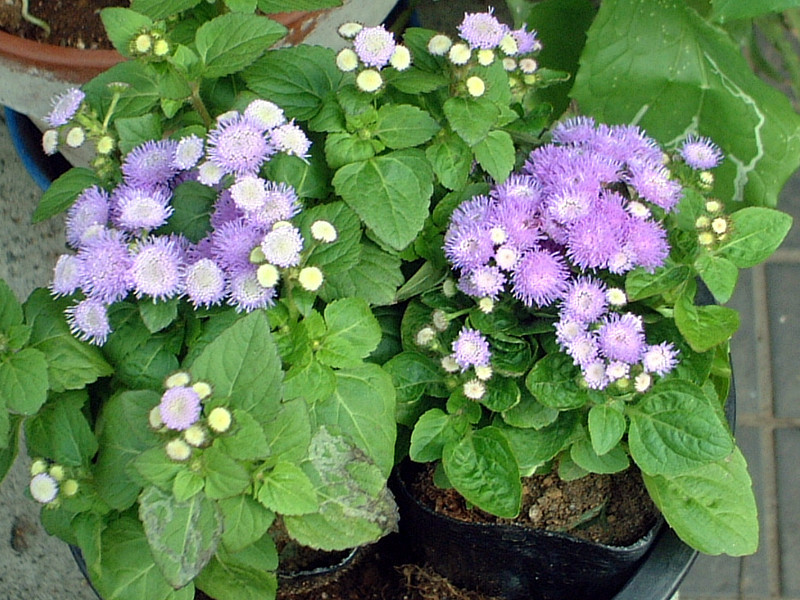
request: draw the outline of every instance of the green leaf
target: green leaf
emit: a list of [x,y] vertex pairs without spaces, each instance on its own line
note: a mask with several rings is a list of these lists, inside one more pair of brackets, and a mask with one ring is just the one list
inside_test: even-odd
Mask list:
[[46,357],[44,353],[33,348],[24,348],[18,352],[10,355],[0,363],[0,399],[4,400],[5,407],[10,411],[18,414],[31,415],[36,413],[46,400],[49,386],[48,377],[48,366]]
[[211,188],[194,181],[187,181],[176,187],[170,202],[174,210],[167,224],[158,231],[162,233],[181,233],[190,241],[196,243],[206,236],[211,228],[210,221],[210,213],[216,198],[216,192]]
[[343,73],[336,68],[334,51],[320,46],[303,46],[301,47],[289,47],[266,52],[257,62],[243,72],[243,76],[249,88],[261,97],[268,98],[283,108],[289,118],[308,120],[319,112],[327,96],[338,88]]
[[284,400],[301,398],[310,403],[326,398],[333,393],[336,385],[334,373],[332,368],[322,364],[317,360],[313,359],[304,365],[294,365],[288,371],[284,380]]
[[575,411],[566,411],[559,414],[557,419],[553,423],[538,429],[513,427],[497,422],[495,426],[501,428],[507,438],[518,463],[521,473],[528,475],[532,474],[534,470],[553,458],[573,441],[576,431],[577,416]]
[[635,301],[665,293],[685,282],[691,273],[688,266],[674,263],[668,259],[664,266],[658,268],[652,273],[642,268],[635,269],[627,274],[625,280],[625,290],[629,301]]
[[623,407],[613,401],[608,403],[596,405],[591,408],[588,415],[588,425],[592,448],[596,454],[602,456],[618,445],[627,428],[627,423],[623,411]]
[[211,597],[220,598],[224,597],[228,600],[259,600],[275,598],[277,587],[277,577],[274,572],[263,567],[256,568],[239,562],[235,556],[225,552],[219,552],[199,575],[196,581],[196,586]]
[[394,149],[409,148],[423,144],[432,138],[440,129],[439,123],[425,111],[412,105],[401,104],[387,105],[381,107],[378,112],[377,122],[374,129],[374,134],[388,147]]
[[603,3],[591,27],[571,95],[586,113],[608,123],[636,123],[657,139],[666,143],[683,138],[687,132],[697,132],[714,140],[724,151],[727,159],[715,171],[715,196],[726,200],[745,201],[752,205],[775,206],[780,188],[800,162],[800,118],[783,93],[760,80],[753,72],[731,35],[706,21],[687,3],[673,1],[653,3],[646,0],[615,0]]
[[711,12],[708,18],[719,23],[725,23],[729,21],[741,19],[748,19],[762,15],[781,12],[798,6],[797,0],[771,0],[747,1],[743,2],[739,0],[711,0]]
[[161,119],[156,113],[148,113],[147,114],[133,117],[123,118],[118,118],[113,122],[119,137],[118,145],[120,150],[124,155],[136,147],[148,141],[161,139],[162,135]]
[[172,324],[177,317],[178,313],[178,299],[174,298],[166,301],[147,301],[138,303],[139,312],[143,322],[147,328],[152,333],[156,333]]
[[144,598],[151,600],[192,600],[194,596],[194,586],[190,584],[178,591],[173,589],[156,565],[141,523],[133,516],[123,516],[111,522],[101,534],[102,553],[100,562],[90,569],[92,583],[103,598],[122,600],[140,600]]
[[190,470],[180,470],[176,475],[173,481],[172,494],[177,502],[186,502],[202,491],[204,484],[203,478],[195,472]]
[[165,450],[162,443],[160,446],[147,449],[134,458],[131,463],[134,468],[144,481],[160,488],[166,492],[173,491],[175,478],[179,472],[185,469],[185,466],[170,459]]
[[274,513],[248,495],[244,494],[235,497],[219,500],[218,505],[221,511],[223,519],[223,526],[222,542],[227,550],[231,552],[236,552],[250,545],[262,537],[274,521],[275,517]]
[[241,464],[228,455],[216,443],[203,451],[203,457],[206,477],[205,492],[210,499],[220,499],[229,498],[242,493],[250,484],[250,474]]
[[445,472],[449,480],[460,494],[471,503],[485,511],[497,516],[507,518],[515,518],[519,513],[521,505],[522,489],[518,465],[507,439],[501,430],[490,426],[473,432],[457,442],[447,444],[444,449],[442,460]]
[[19,427],[22,417],[14,416],[7,413],[2,405],[0,405],[0,482],[1,484],[16,459],[19,448]]
[[790,215],[776,210],[760,207],[746,207],[731,214],[732,230],[729,239],[722,243],[718,249],[719,253],[740,268],[749,268],[766,260],[780,245],[791,228],[793,219]]
[[189,368],[195,380],[209,381],[213,386],[216,398],[229,398],[231,408],[238,408],[247,411],[259,421],[268,420],[277,408],[279,403],[282,374],[278,352],[269,330],[269,324],[263,311],[255,311],[234,323],[206,347]]
[[458,136],[451,134],[443,137],[438,137],[426,150],[426,155],[432,166],[436,176],[443,186],[452,190],[462,189],[466,185],[472,165],[472,152],[469,146]]
[[521,397],[519,402],[507,410],[502,412],[502,418],[505,423],[513,427],[540,429],[555,422],[561,412],[558,409],[546,406],[535,399],[525,387],[520,390]]
[[8,334],[11,327],[17,325],[23,324],[23,311],[22,306],[9,286],[3,279],[0,279],[0,334],[4,333]]
[[325,307],[324,318],[327,325],[327,331],[316,354],[317,359],[323,364],[333,367],[347,367],[358,366],[377,346],[381,338],[380,325],[365,301],[359,298],[347,298],[334,301]]
[[338,170],[332,180],[336,191],[381,241],[395,249],[400,250],[407,246],[421,230],[428,213],[429,201],[433,191],[433,172],[423,152],[416,149],[400,150],[364,161],[346,165]]
[[100,183],[94,171],[81,167],[73,167],[55,180],[43,194],[35,211],[32,218],[33,223],[40,222],[66,211],[74,202],[78,195],[87,188]]
[[309,448],[309,460],[302,466],[318,493],[321,502],[318,511],[300,516],[289,515],[284,517],[287,530],[292,538],[304,545],[324,550],[342,550],[374,541],[397,529],[398,513],[391,494],[386,486],[386,472],[375,464],[355,446],[348,443],[344,437],[332,435],[323,425],[316,433]]
[[562,410],[578,408],[586,404],[589,397],[588,392],[577,383],[577,370],[569,356],[560,352],[548,354],[537,362],[526,377],[525,382],[526,386],[536,400],[549,407]]
[[211,559],[215,552],[222,533],[222,520],[216,505],[202,494],[197,494],[188,500],[181,502],[169,493],[165,493],[156,487],[149,487],[144,490],[139,499],[139,515],[155,561],[167,581],[176,589],[189,584]]
[[620,472],[628,468],[630,463],[627,453],[620,446],[616,446],[602,455],[597,454],[593,448],[592,442],[588,439],[584,439],[577,441],[570,447],[570,456],[576,465],[589,472],[604,474],[611,474]]
[[299,198],[307,198],[322,199],[327,198],[330,193],[330,174],[327,166],[316,146],[312,146],[310,160],[282,153],[272,156],[266,166],[266,173],[269,180],[277,182],[284,182],[293,187]]
[[384,251],[371,242],[364,241],[360,247],[358,263],[346,271],[330,273],[326,272],[327,279],[320,295],[326,300],[337,298],[358,297],[373,305],[386,305],[394,303],[397,290],[404,280],[400,260],[397,256]]
[[314,512],[319,509],[319,504],[313,484],[300,467],[288,462],[278,462],[271,471],[264,473],[261,487],[258,492],[258,500],[266,507],[282,515],[302,515]]
[[734,448],[733,438],[719,413],[700,387],[686,381],[672,379],[663,381],[653,387],[635,407],[627,411],[630,421],[628,438],[630,453],[641,470],[647,474],[672,476],[685,473],[701,465],[715,461],[728,455]]
[[106,34],[116,50],[125,57],[132,57],[129,46],[134,37],[141,29],[150,28],[153,24],[152,19],[134,10],[121,7],[109,7],[101,10],[100,15]]
[[56,303],[47,289],[38,289],[31,294],[24,305],[25,321],[33,327],[28,345],[43,353],[47,362],[50,389],[55,392],[81,388],[99,378],[112,373],[112,367],[106,362],[98,348],[79,341],[71,334],[63,312],[65,306],[65,302]]
[[686,543],[704,553],[712,555],[727,554],[734,556],[750,555],[756,551],[759,541],[757,508],[745,459],[739,450],[735,449],[731,455],[676,476],[654,476],[643,474],[643,478],[649,494],[669,524]]
[[432,462],[440,459],[445,446],[449,443],[453,443],[459,440],[463,433],[457,426],[456,419],[438,408],[432,408],[419,417],[412,431],[409,453],[410,458],[417,462]]
[[515,160],[515,150],[514,143],[510,135],[504,131],[495,130],[489,132],[486,137],[473,146],[475,157],[482,168],[498,183],[502,183],[507,178],[514,166]]
[[146,114],[156,108],[161,102],[161,93],[159,87],[159,72],[150,64],[139,61],[124,61],[106,70],[85,84],[83,88],[94,109],[102,114],[108,111],[115,95],[108,85],[117,82],[128,85],[119,98],[113,115],[131,117]]
[[131,10],[147,15],[153,19],[160,19],[191,9],[199,4],[202,0],[131,0]]
[[325,140],[325,154],[328,165],[331,169],[337,169],[347,164],[363,161],[374,156],[382,149],[375,144],[374,140],[367,139],[363,139],[358,135],[343,132],[339,133],[335,132],[329,134]]
[[361,367],[336,371],[336,391],[328,398],[317,403],[314,409],[314,414],[318,425],[336,426],[341,433],[349,436],[358,448],[364,452],[387,477],[394,463],[394,449],[396,434],[395,411],[395,394],[390,375],[376,365],[366,364]]
[[235,12],[239,12],[252,13],[256,10],[257,4],[257,0],[225,0],[225,4],[231,11]]
[[299,399],[283,402],[280,409],[269,423],[264,424],[264,430],[270,445],[270,459],[282,460],[296,463],[304,459],[311,439],[311,424],[305,399]]
[[384,370],[391,374],[397,397],[397,419],[399,423],[410,427],[414,425],[419,415],[416,409],[423,394],[430,388],[440,388],[444,383],[444,374],[440,365],[429,357],[416,352],[401,352],[393,357],[383,365]]
[[459,135],[468,145],[473,146],[485,138],[496,123],[499,116],[499,109],[490,100],[459,97],[451,97],[444,103],[443,110],[453,131]]
[[480,402],[490,410],[497,412],[502,412],[511,408],[521,401],[521,392],[516,382],[512,378],[506,377],[494,376],[488,383],[487,388],[487,392]]
[[716,301],[722,304],[726,303],[732,297],[738,278],[739,272],[737,266],[724,257],[706,252],[702,252],[695,262],[695,266],[701,278],[713,295]]
[[228,455],[239,460],[257,460],[266,458],[270,454],[269,445],[266,435],[262,427],[255,418],[243,410],[235,409],[233,413],[232,425],[229,431],[217,438],[216,443]]
[[674,315],[675,322],[679,330],[694,351],[703,352],[730,339],[739,327],[739,313],[733,309],[717,305],[703,306],[695,306],[689,295],[683,293],[675,304]]
[[198,53],[205,66],[203,76],[209,78],[217,78],[241,71],[260,58],[266,49],[285,35],[287,29],[269,18],[237,13],[227,13],[205,23],[198,29],[195,41]]
[[45,457],[65,466],[81,466],[88,467],[98,449],[98,443],[87,420],[82,411],[83,406],[88,400],[86,392],[82,390],[78,392],[69,392],[55,397],[36,415],[26,420],[25,425],[26,439],[29,451],[33,455]]

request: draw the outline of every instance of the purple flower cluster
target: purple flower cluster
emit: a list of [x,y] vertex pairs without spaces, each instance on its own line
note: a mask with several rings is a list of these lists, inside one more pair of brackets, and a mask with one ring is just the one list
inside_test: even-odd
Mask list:
[[[541,44],[538,40],[535,32],[526,30],[525,26],[512,31],[508,26],[499,22],[490,8],[486,13],[465,13],[463,20],[457,29],[460,37],[473,49],[486,50],[493,50],[499,47],[508,55],[524,55],[541,49]],[[504,45],[510,40],[514,41],[511,47]]]
[[[122,182],[110,191],[94,186],[83,191],[67,212],[66,239],[75,252],[61,256],[56,265],[51,290],[56,295],[76,295],[78,302],[66,311],[72,332],[81,339],[101,346],[111,332],[107,308],[130,295],[160,301],[183,296],[196,307],[206,307],[225,301],[237,309],[248,311],[272,305],[277,294],[275,287],[264,287],[256,276],[259,263],[268,262],[284,269],[298,265],[304,241],[299,229],[289,222],[301,209],[294,188],[262,179],[258,172],[273,153],[304,154],[308,148],[306,136],[292,124],[286,123],[279,107],[259,99],[248,114],[227,113],[207,135],[207,144],[195,135],[179,140],[148,141],[127,154],[121,164]],[[195,244],[180,234],[159,233],[173,213],[172,200],[176,188],[186,180],[202,180],[201,165],[210,163],[220,175],[214,187],[218,194],[211,216],[211,231]],[[290,125],[294,142],[287,146],[272,140],[269,132]],[[300,135],[305,141],[297,152]],[[262,253],[254,259],[254,250]]]
[[631,313],[620,314],[617,307],[610,307],[603,278],[622,275],[639,267],[651,272],[664,264],[670,250],[662,217],[675,208],[683,189],[664,165],[663,154],[657,143],[637,127],[597,125],[591,118],[578,117],[559,124],[553,131],[553,142],[533,151],[520,172],[511,175],[504,183],[494,186],[488,196],[476,196],[455,208],[444,241],[444,254],[459,273],[458,289],[472,297],[496,299],[506,291],[529,308],[557,307],[560,317],[556,330],[559,343],[581,369],[589,387],[601,389],[613,381],[627,376],[632,366],[662,376],[675,366],[677,352],[670,346],[647,346],[641,318]]

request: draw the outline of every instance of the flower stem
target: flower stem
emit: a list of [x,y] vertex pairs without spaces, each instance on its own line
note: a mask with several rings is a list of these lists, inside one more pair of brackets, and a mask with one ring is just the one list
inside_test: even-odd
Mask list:
[[45,35],[48,36],[50,35],[51,29],[47,22],[34,16],[30,14],[29,9],[29,0],[21,0],[21,15],[23,19],[39,27],[45,31]]
[[192,91],[191,100],[192,105],[201,117],[207,129],[213,125],[213,120],[201,98],[199,92],[199,84],[196,82],[191,84]]

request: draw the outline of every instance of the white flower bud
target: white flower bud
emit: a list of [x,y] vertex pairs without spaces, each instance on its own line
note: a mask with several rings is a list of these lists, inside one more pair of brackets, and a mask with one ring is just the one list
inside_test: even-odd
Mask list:
[[458,66],[464,65],[471,59],[471,49],[467,44],[459,42],[453,45],[448,52],[448,59],[454,64]]
[[448,36],[441,34],[437,34],[430,39],[427,46],[428,50],[432,55],[439,56],[443,56],[448,53],[452,46],[452,41]]
[[214,431],[218,433],[223,433],[230,428],[232,421],[232,416],[229,410],[223,407],[217,407],[212,409],[208,416],[207,421],[209,427]]
[[330,222],[323,220],[316,220],[310,227],[312,237],[316,240],[328,243],[334,242],[337,238],[337,232],[335,227]]
[[343,72],[350,72],[356,69],[358,65],[358,56],[351,48],[344,48],[336,55],[336,64],[339,70]]
[[324,280],[323,272],[316,266],[303,267],[298,276],[298,281],[305,290],[312,292],[317,291],[321,286]]
[[361,71],[356,78],[356,84],[359,89],[365,92],[372,93],[380,89],[383,84],[383,80],[379,72],[374,69],[366,69]]
[[474,97],[478,97],[482,96],[485,92],[486,87],[484,81],[480,77],[476,76],[471,76],[466,80],[466,84],[467,90],[470,95]]

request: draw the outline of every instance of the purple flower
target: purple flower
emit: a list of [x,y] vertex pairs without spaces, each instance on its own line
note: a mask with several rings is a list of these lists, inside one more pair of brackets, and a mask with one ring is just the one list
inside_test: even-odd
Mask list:
[[510,200],[523,202],[528,204],[532,210],[538,207],[541,195],[541,191],[538,181],[534,178],[528,175],[519,173],[512,173],[504,182],[493,187],[490,193],[491,197],[496,199],[500,203]]
[[723,154],[719,147],[706,137],[700,137],[692,135],[687,138],[679,150],[681,156],[684,160],[692,169],[699,170],[705,170],[714,168],[719,165],[723,158]]
[[77,88],[70,88],[53,99],[53,106],[50,112],[44,119],[50,127],[58,127],[67,124],[75,115],[78,111],[85,97],[84,92]]
[[569,268],[561,255],[541,250],[532,250],[524,253],[512,275],[513,295],[529,307],[535,304],[540,307],[549,305],[554,301],[562,298],[567,288],[567,283],[569,276]]
[[597,197],[596,186],[576,184],[570,181],[559,187],[548,199],[548,210],[550,216],[560,223],[567,224],[585,216],[594,208],[594,201]]
[[500,228],[507,236],[505,243],[516,247],[521,250],[526,250],[535,246],[542,237],[542,221],[540,213],[537,209],[537,204],[527,199],[510,197],[498,203],[491,217],[490,225]]
[[227,271],[232,272],[251,266],[250,255],[253,249],[258,246],[263,235],[263,230],[241,220],[231,221],[223,225],[211,234],[211,248],[212,256],[219,266]]
[[109,196],[107,192],[97,186],[93,186],[84,190],[78,197],[72,206],[68,209],[65,223],[67,243],[74,248],[78,248],[83,242],[87,234],[95,233],[107,225],[109,216]]
[[204,140],[196,135],[192,134],[181,138],[178,142],[175,148],[172,166],[177,169],[182,170],[187,170],[192,168],[198,163],[204,152]]
[[201,401],[199,395],[193,388],[185,386],[176,386],[165,391],[159,404],[159,411],[163,424],[170,429],[182,431],[187,429],[196,422],[200,415],[201,409]]
[[488,230],[480,225],[476,224],[467,224],[456,226],[450,225],[444,237],[444,254],[455,268],[463,270],[473,269],[488,263],[493,254],[494,246]]
[[584,276],[571,280],[564,295],[561,313],[565,318],[585,323],[590,323],[596,321],[605,313],[607,306],[605,285],[599,280],[589,277]]
[[646,345],[642,318],[629,312],[621,315],[617,314],[611,314],[604,319],[603,323],[597,331],[598,343],[601,353],[610,360],[617,360],[632,364],[636,363],[642,358]]
[[605,362],[599,360],[586,365],[582,370],[582,374],[587,386],[591,389],[601,390],[607,387],[609,382],[607,375]]
[[497,47],[508,32],[508,28],[497,20],[492,13],[493,9],[490,8],[488,12],[480,13],[466,13],[461,23],[457,28],[461,38],[469,44],[472,49],[493,49]]
[[611,257],[620,250],[630,217],[623,206],[621,197],[613,193],[605,193],[598,201],[596,209],[581,219],[572,223],[568,230],[567,253],[573,263],[584,269],[606,268]]
[[89,297],[65,310],[66,318],[72,334],[82,341],[97,345],[103,345],[111,331],[106,304],[95,297]]
[[225,224],[229,222],[241,219],[244,215],[244,211],[240,210],[233,199],[230,188],[226,188],[218,196],[211,214],[210,223],[213,229],[219,229]]
[[668,212],[674,208],[682,197],[682,188],[679,182],[672,180],[668,169],[662,165],[654,165],[650,163],[634,163],[629,166],[630,174],[628,181],[642,198],[662,208]]
[[80,261],[75,255],[67,254],[63,254],[58,259],[54,268],[54,272],[53,279],[50,286],[51,293],[55,296],[70,295],[79,289],[81,283],[80,266]]
[[78,252],[77,256],[80,261],[80,268],[81,288],[88,295],[108,304],[115,302],[125,297],[131,288],[130,275],[129,271],[131,262],[126,241],[122,232],[107,228],[85,243]]
[[459,288],[466,293],[472,296],[496,299],[503,290],[506,278],[502,271],[496,266],[487,265],[480,266],[463,275],[459,284]]
[[173,212],[168,193],[159,187],[138,187],[126,185],[121,185],[114,191],[113,198],[112,222],[121,229],[133,232],[141,230],[152,230],[164,225]]
[[367,66],[381,68],[387,65],[394,51],[396,46],[393,34],[385,30],[384,26],[378,26],[374,27],[362,27],[353,40],[354,49],[360,60]]
[[298,214],[301,208],[295,191],[293,187],[287,184],[267,181],[266,186],[266,199],[263,209],[259,214],[259,222],[262,222],[265,227],[270,227],[279,221],[286,221]]
[[600,352],[596,337],[587,331],[582,331],[564,342],[563,346],[568,355],[572,357],[574,364],[584,367],[597,361],[599,357]]
[[451,224],[456,226],[481,224],[486,222],[491,214],[493,206],[492,200],[486,196],[482,195],[478,195],[466,200],[458,205],[454,210],[450,218]]
[[186,267],[184,274],[185,293],[195,307],[206,307],[217,304],[224,298],[227,288],[227,282],[224,271],[210,258],[202,258]]
[[472,366],[485,366],[489,364],[491,354],[488,342],[482,333],[476,330],[463,327],[457,338],[452,344],[453,354],[452,356],[463,372]]
[[642,361],[643,366],[645,371],[657,374],[663,376],[670,372],[678,364],[678,350],[670,343],[664,342],[657,345],[650,345],[646,347]]
[[517,45],[517,54],[527,54],[541,49],[541,42],[538,40],[536,31],[527,31],[525,23],[521,28],[509,31],[509,33],[513,38]]
[[172,140],[162,140],[156,141],[150,140],[136,147],[128,153],[122,163],[121,168],[126,183],[135,187],[151,187],[168,185],[172,178],[177,174],[179,169],[174,165],[175,152],[179,142]]
[[218,122],[216,127],[208,132],[207,143],[207,155],[210,161],[217,166],[225,173],[240,175],[249,173],[253,174],[257,173],[261,166],[275,151],[274,146],[268,141],[268,137],[259,123],[242,115],[236,114]]
[[268,263],[285,268],[296,266],[300,261],[300,254],[303,248],[303,238],[299,229],[287,222],[281,221],[269,232],[263,237],[260,246]]
[[258,211],[263,208],[266,201],[266,181],[255,175],[249,174],[238,178],[236,182],[229,188],[230,196],[238,209],[246,213]]
[[553,128],[552,135],[553,141],[559,144],[582,144],[587,143],[594,139],[596,123],[591,117],[583,116],[575,116],[567,119],[559,123]]
[[651,273],[657,268],[663,265],[669,253],[670,249],[667,239],[667,234],[661,224],[655,221],[630,218],[626,233],[626,247],[629,247],[633,255],[636,266],[641,266]]
[[229,282],[229,295],[228,304],[234,306],[237,312],[248,312],[272,306],[278,291],[273,287],[264,287],[259,283],[256,268],[252,265],[250,268],[242,269],[232,275]]
[[139,243],[133,254],[130,273],[135,293],[139,297],[147,295],[155,300],[165,300],[182,293],[183,251],[174,238],[159,236],[145,239]]
[[278,151],[282,152],[288,155],[295,156],[305,159],[309,157],[309,150],[311,146],[311,142],[307,137],[304,131],[292,122],[281,125],[275,128],[270,131],[270,136]]

